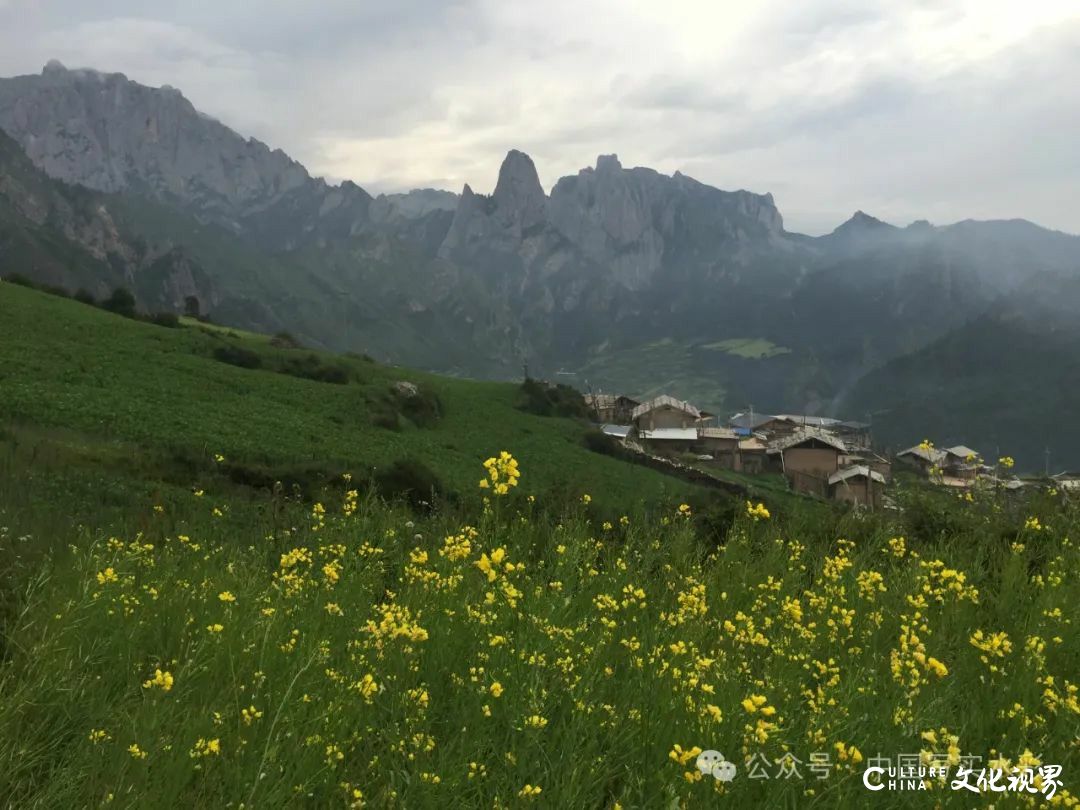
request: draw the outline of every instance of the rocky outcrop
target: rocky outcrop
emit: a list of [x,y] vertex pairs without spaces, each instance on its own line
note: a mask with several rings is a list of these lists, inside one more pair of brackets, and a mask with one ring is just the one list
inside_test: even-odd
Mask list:
[[416,220],[435,212],[453,212],[458,205],[459,195],[448,191],[428,188],[424,189],[415,189],[405,193],[381,194],[374,198],[369,209],[369,216],[373,223],[393,222],[401,220]]
[[[117,202],[117,198],[52,180],[34,166],[13,140],[0,131],[0,255],[0,267],[6,272],[20,272],[36,281],[74,291],[81,288],[96,296],[106,296],[116,285],[130,288],[145,311],[180,311],[187,296],[194,296],[209,306],[218,301],[217,289],[199,263],[183,248],[169,242],[148,242],[117,217],[109,207]],[[16,268],[9,265],[12,255],[24,260]]]
[[[54,60],[39,74],[0,80],[0,127],[14,138],[36,165],[53,178],[105,192],[135,191],[169,203],[178,203],[206,218],[242,231],[244,222],[268,212],[287,210],[300,231],[312,229],[319,215],[353,195],[311,177],[302,165],[253,138],[244,138],[215,119],[200,113],[179,91],[171,87],[151,88],[129,80],[123,74],[68,69]],[[367,194],[350,214],[354,219],[366,214]]]
[[509,231],[516,238],[521,238],[525,233],[545,225],[547,220],[547,197],[540,183],[534,163],[529,156],[517,150],[511,150],[501,165],[497,184],[492,197],[496,215],[501,226]]
[[610,267],[620,284],[630,289],[642,289],[663,274],[664,265],[684,261],[690,252],[706,253],[719,242],[726,242],[726,254],[752,242],[764,243],[783,239],[783,224],[771,196],[737,192],[724,192],[698,182],[679,173],[669,177],[647,168],[624,169],[615,155],[599,156],[595,168],[582,169],[575,177],[563,177],[553,189],[549,206],[551,223],[593,261]]

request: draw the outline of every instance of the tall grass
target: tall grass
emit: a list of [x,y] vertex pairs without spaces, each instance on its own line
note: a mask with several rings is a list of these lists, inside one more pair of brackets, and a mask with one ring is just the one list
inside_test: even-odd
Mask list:
[[[554,515],[528,496],[528,470],[519,489],[469,517],[415,514],[347,486],[328,490],[317,506],[277,494],[243,507],[211,492],[176,490],[149,496],[120,527],[109,511],[62,530],[5,476],[12,495],[0,517],[0,542],[8,555],[35,562],[11,569],[0,671],[0,795],[17,807],[161,806],[600,807],[791,806],[972,806],[980,798],[931,780],[926,793],[866,792],[861,775],[871,757],[912,753],[956,766],[961,756],[1061,764],[1066,789],[1078,767],[1080,649],[1072,607],[1078,600],[1077,509],[1057,494],[1016,502],[991,491],[968,501],[921,491],[900,492],[901,513],[820,520],[741,507],[725,522],[677,509],[603,523],[583,499]],[[719,750],[739,768],[734,781],[721,783],[696,771],[694,748]],[[795,756],[800,777],[776,778],[780,759]],[[751,779],[746,760],[766,764],[772,779]]]

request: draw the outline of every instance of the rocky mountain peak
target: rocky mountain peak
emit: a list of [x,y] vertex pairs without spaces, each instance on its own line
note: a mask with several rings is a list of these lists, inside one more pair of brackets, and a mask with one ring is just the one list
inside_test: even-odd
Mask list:
[[542,187],[533,160],[526,154],[517,150],[510,150],[501,165],[498,180],[492,199],[502,222],[519,233],[528,229],[542,224],[546,219],[547,198]]
[[246,139],[211,117],[200,114],[177,89],[142,86],[118,73],[103,73],[88,69],[69,70],[57,60],[51,60],[39,74],[0,79],[0,127],[21,145],[35,165],[54,178],[106,192],[134,191],[157,199],[189,205],[201,214],[230,226],[251,212],[264,210],[292,191],[318,186],[325,191],[325,184],[312,179],[300,164],[252,139]]
[[858,209],[848,220],[837,228],[833,233],[843,230],[894,230],[896,227],[889,224]]
[[598,155],[596,163],[596,173],[612,173],[622,171],[622,166],[616,154]]

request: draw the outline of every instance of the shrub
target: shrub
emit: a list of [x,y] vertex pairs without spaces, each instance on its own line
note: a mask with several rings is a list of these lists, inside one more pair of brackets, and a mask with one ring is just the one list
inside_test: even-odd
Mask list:
[[26,276],[20,273],[12,273],[4,276],[4,280],[8,283],[33,289],[38,289],[38,285]]
[[561,384],[551,384],[527,378],[520,387],[516,407],[521,410],[541,416],[550,416],[588,418],[589,412],[582,395],[573,387]]
[[92,306],[97,306],[98,302],[93,294],[84,288],[80,288],[74,293],[73,299],[81,303]]
[[148,321],[156,325],[168,328],[179,328],[180,324],[179,318],[175,313],[169,312],[157,312],[149,317]]
[[312,354],[301,357],[288,357],[283,359],[278,369],[282,373],[301,378],[335,384],[348,384],[350,377],[350,370],[341,363],[325,363],[316,355]]
[[374,471],[373,477],[377,489],[384,498],[392,499],[399,498],[405,500],[415,509],[432,510],[437,502],[446,493],[442,481],[424,462],[414,458],[405,458],[394,462],[386,469]]
[[70,298],[71,296],[70,292],[64,287],[57,285],[48,284],[38,287],[41,291],[54,296],[66,298]]
[[221,466],[228,478],[235,483],[254,489],[270,492],[281,490],[292,492],[299,498],[310,501],[318,497],[328,485],[340,481],[341,472],[316,464],[301,466],[266,465],[232,462],[228,462]]
[[583,444],[590,451],[618,458],[622,458],[628,453],[619,441],[597,429],[589,429],[582,437]]
[[235,344],[229,344],[216,348],[213,353],[214,358],[218,361],[242,368],[255,369],[262,367],[262,358],[255,352]]
[[277,348],[297,349],[301,348],[300,342],[290,333],[286,331],[280,331],[273,336],[270,341],[271,345]]
[[132,293],[125,288],[119,287],[114,289],[111,295],[101,303],[101,307],[106,310],[125,317],[134,318],[136,314],[136,302]]
[[399,413],[411,421],[415,426],[423,428],[433,427],[439,420],[442,414],[442,404],[437,394],[429,388],[414,384],[405,384],[397,383],[392,390],[392,396]]
[[369,402],[369,419],[374,426],[390,430],[397,431],[401,429],[400,416],[389,397],[384,397]]

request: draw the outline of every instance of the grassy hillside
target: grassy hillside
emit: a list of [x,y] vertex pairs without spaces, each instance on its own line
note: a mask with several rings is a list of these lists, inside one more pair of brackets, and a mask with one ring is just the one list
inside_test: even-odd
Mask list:
[[[73,460],[114,463],[118,468],[156,465],[164,478],[213,477],[225,470],[236,480],[266,476],[328,479],[346,470],[361,478],[403,459],[418,459],[440,476],[450,492],[474,494],[478,462],[510,445],[530,472],[522,486],[538,495],[558,490],[569,494],[591,491],[599,503],[683,499],[691,488],[679,480],[588,451],[582,446],[583,425],[570,420],[533,416],[515,408],[517,385],[462,381],[382,366],[358,357],[340,357],[275,346],[263,336],[195,326],[172,329],[124,319],[81,304],[0,282],[0,319],[5,333],[0,345],[0,424],[25,436],[47,437],[66,446]],[[438,410],[439,418],[420,428],[409,420],[393,387],[400,381],[413,382]],[[254,356],[261,368],[243,368],[215,358],[231,353],[244,364]],[[344,385],[307,379],[294,374],[311,374],[345,378]]]

